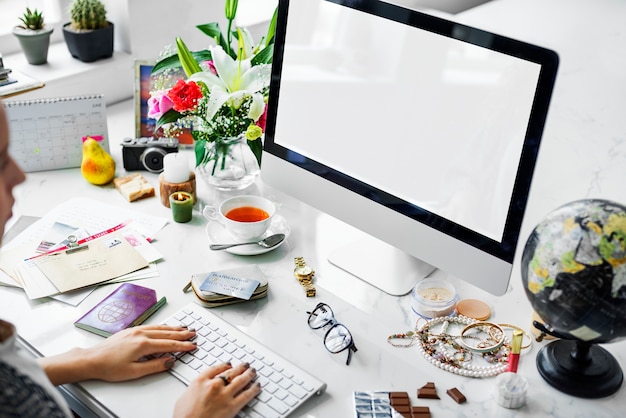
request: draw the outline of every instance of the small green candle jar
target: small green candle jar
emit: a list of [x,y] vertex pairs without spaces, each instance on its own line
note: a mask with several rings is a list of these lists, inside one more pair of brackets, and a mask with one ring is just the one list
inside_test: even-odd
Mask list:
[[182,191],[178,191],[173,193],[169,197],[170,207],[172,211],[173,218],[175,222],[182,223],[189,222],[192,218],[193,201],[193,197],[190,193]]

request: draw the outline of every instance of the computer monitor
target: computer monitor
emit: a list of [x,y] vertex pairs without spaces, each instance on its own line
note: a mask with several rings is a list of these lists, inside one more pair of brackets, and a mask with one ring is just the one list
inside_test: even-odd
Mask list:
[[408,293],[416,282],[437,268],[498,296],[506,293],[539,146],[558,67],[558,56],[553,51],[377,0],[280,0],[261,175],[265,182],[363,231],[363,240],[329,252],[330,262],[394,296]]

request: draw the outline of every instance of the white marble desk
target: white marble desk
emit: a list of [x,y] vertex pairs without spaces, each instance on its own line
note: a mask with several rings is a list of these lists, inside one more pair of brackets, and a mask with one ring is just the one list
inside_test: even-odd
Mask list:
[[[356,231],[278,192],[260,185],[261,191],[281,203],[280,213],[290,224],[293,232],[284,246],[268,254],[248,258],[208,250],[204,221],[196,210],[191,224],[168,224],[158,235],[154,244],[166,256],[158,265],[160,277],[143,282],[168,298],[168,305],[150,321],[158,322],[194,297],[181,291],[191,274],[246,263],[258,263],[269,278],[270,291],[268,299],[215,309],[218,314],[328,383],[327,393],[306,403],[294,416],[311,418],[352,417],[352,390],[383,390],[408,391],[414,405],[429,406],[433,417],[464,416],[488,416],[621,417],[626,404],[623,386],[614,396],[590,401],[565,395],[546,384],[535,369],[535,356],[542,343],[522,355],[519,371],[530,383],[528,404],[519,410],[501,409],[491,398],[494,380],[465,378],[435,368],[420,357],[416,348],[403,349],[391,347],[386,341],[387,335],[413,327],[408,297],[390,297],[331,266],[326,260],[329,249],[349,239]],[[626,4],[620,0],[496,0],[455,17],[461,21],[555,49],[562,59],[522,234],[525,238],[546,213],[567,202],[588,196],[626,202],[625,176],[626,168],[626,80],[622,70],[626,65],[625,28]],[[76,308],[54,301],[30,303],[21,290],[0,288],[0,316],[15,323],[23,340],[41,355],[51,355],[75,345],[89,346],[101,338],[73,327],[71,323],[112,289],[103,286]],[[166,373],[132,382],[113,384],[89,381],[68,388],[99,416],[170,416],[175,401],[185,387]],[[43,216],[49,208],[77,195],[162,216],[171,216],[157,197],[129,204],[111,186],[97,187],[85,183],[77,169],[29,174],[27,182],[16,190],[15,215]],[[345,356],[328,354],[320,338],[307,328],[305,311],[320,301],[331,304],[338,319],[352,331],[358,350],[350,366],[345,366]],[[523,290],[517,262],[508,292],[502,297],[492,296],[451,277],[461,297],[484,299],[492,307],[494,321],[517,324],[529,328],[531,309]],[[108,108],[110,137],[113,143],[134,132],[133,104],[129,101]],[[307,299],[292,274],[294,256],[304,256],[316,271],[318,295]],[[416,389],[430,381],[437,383],[441,400],[416,399]],[[605,345],[626,368],[626,341]],[[445,390],[457,386],[469,401],[459,406],[445,395]],[[123,174],[120,149],[113,144],[112,152],[118,163],[118,174]],[[210,199],[210,193],[203,183],[198,183],[199,198]],[[146,178],[158,188],[157,175],[145,173]],[[517,259],[525,241],[522,237]]]

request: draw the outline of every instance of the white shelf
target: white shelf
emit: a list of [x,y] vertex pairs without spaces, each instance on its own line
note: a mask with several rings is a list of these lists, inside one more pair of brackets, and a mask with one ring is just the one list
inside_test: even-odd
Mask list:
[[115,51],[113,57],[89,63],[84,63],[72,57],[63,41],[50,45],[47,64],[40,65],[29,65],[22,53],[3,56],[4,67],[13,69],[45,83],[45,87],[14,96],[7,100],[27,100],[41,98],[90,94],[104,94],[107,105],[119,102],[133,97],[134,85],[134,70],[133,57],[128,53],[121,51]]

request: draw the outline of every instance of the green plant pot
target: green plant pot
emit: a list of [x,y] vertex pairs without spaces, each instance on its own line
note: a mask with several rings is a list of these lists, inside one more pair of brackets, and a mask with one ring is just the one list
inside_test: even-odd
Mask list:
[[29,64],[34,65],[39,65],[47,63],[47,59],[51,33],[53,32],[53,28],[46,27],[40,30],[31,30],[18,27],[13,28],[13,34],[18,38],[19,42]]
[[70,54],[81,61],[86,63],[95,61],[99,59],[109,58],[113,55],[114,33],[114,27],[113,23],[109,22],[109,26],[100,29],[77,32],[69,29],[70,23],[65,24],[63,27],[64,38]]

